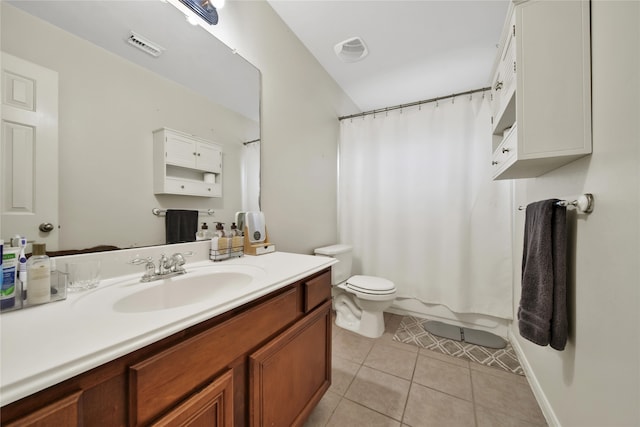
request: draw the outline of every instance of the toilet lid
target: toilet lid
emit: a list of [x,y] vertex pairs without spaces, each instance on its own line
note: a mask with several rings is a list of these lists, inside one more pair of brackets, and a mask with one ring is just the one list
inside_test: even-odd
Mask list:
[[346,287],[355,291],[364,293],[381,295],[379,294],[390,294],[396,291],[394,283],[389,280],[378,277],[357,275],[351,277],[347,280]]

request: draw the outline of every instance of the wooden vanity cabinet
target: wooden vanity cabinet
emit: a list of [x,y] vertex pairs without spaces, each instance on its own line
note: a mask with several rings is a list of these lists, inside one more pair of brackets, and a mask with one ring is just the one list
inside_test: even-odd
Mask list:
[[301,426],[330,385],[331,363],[330,269],[326,269],[293,284],[94,369],[6,406],[0,412],[1,425],[13,426],[235,426]]

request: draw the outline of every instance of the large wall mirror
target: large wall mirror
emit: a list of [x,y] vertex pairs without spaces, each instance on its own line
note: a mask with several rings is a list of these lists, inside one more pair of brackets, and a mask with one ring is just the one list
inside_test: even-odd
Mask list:
[[[201,210],[199,223],[223,222],[229,228],[237,211],[254,210],[258,207],[259,179],[259,142],[259,138],[260,72],[204,28],[207,24],[191,26],[179,1],[0,1],[3,82],[2,131],[1,238],[7,242],[18,233],[33,241],[46,242],[48,250],[73,250],[105,245],[126,248],[165,244],[165,217],[153,215],[153,208]],[[223,147],[222,197],[214,198],[153,193],[153,130],[170,128],[218,143]],[[11,113],[17,104],[28,103],[33,95],[33,105],[18,105],[17,109],[46,108],[36,112],[38,124],[20,123],[23,112]],[[126,41],[132,33],[161,53],[157,58]],[[28,70],[27,74],[4,72],[15,65]],[[52,232],[40,231],[39,224],[52,223]],[[34,95],[52,97],[42,101]]]

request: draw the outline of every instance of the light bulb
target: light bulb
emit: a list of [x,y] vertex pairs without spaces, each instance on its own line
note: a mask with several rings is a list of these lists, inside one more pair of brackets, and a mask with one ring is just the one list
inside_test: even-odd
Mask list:
[[194,26],[198,25],[199,24],[198,19],[196,16],[190,15],[186,17],[187,21],[190,24]]

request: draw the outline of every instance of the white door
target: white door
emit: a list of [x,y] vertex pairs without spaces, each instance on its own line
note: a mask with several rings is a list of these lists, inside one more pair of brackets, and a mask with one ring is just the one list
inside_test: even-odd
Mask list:
[[0,225],[1,235],[7,245],[14,235],[26,236],[28,240],[46,243],[48,250],[58,250],[58,73],[6,53],[2,52],[1,71],[2,88],[1,133],[1,161],[0,205],[2,216]]

